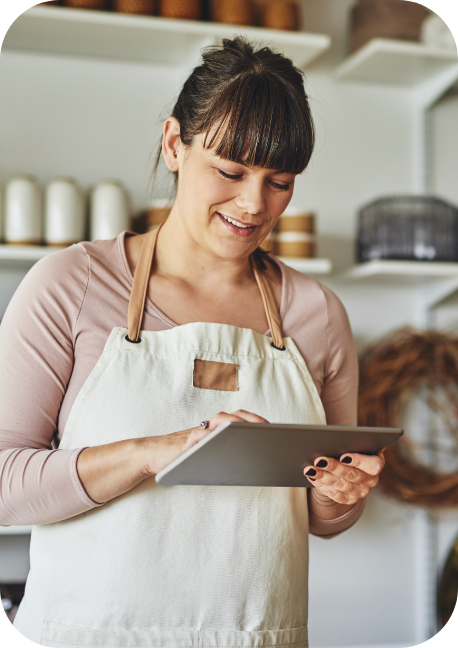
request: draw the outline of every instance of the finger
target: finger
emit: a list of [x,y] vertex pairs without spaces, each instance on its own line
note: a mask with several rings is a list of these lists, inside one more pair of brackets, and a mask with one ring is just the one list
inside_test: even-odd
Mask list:
[[268,423],[267,419],[264,418],[253,413],[243,410],[238,410],[232,414],[238,416],[242,419],[247,422],[258,423]]
[[383,454],[377,455],[365,455],[354,453],[348,453],[340,457],[340,461],[347,466],[350,465],[368,474],[375,476],[381,472],[385,464],[385,458]]
[[241,422],[264,423],[268,423],[267,420],[255,414],[248,412],[244,410],[239,410],[231,414],[224,412],[220,412],[209,420],[209,428],[211,432],[224,422]]
[[386,447],[385,447],[376,454],[378,455],[382,455],[386,449]]
[[353,505],[357,503],[361,498],[354,494],[337,491],[333,487],[325,485],[315,486],[319,491],[319,492],[336,502],[340,504]]
[[324,457],[320,457],[315,460],[314,465],[315,469],[323,470],[338,477],[341,477],[350,482],[357,484],[362,484],[367,485],[370,487],[374,487],[378,482],[378,478],[375,476],[369,475],[359,469],[352,466],[348,466],[332,458]]
[[225,412],[220,412],[214,416],[210,419],[209,424],[207,429],[211,431],[215,429],[220,425],[226,422],[242,422],[245,420],[240,417],[234,414],[230,414]]
[[370,492],[371,488],[367,483],[358,484],[348,481],[343,477],[334,475],[323,470],[315,469],[317,473],[315,477],[310,474],[310,469],[307,476],[308,478],[312,477],[314,485],[321,490],[324,486],[332,488],[333,490],[352,495],[359,499],[366,496]]

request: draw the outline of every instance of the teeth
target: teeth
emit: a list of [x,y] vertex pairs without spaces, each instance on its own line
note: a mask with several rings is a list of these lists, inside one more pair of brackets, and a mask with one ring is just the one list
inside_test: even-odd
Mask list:
[[232,219],[221,214],[224,219],[228,222],[235,225],[236,226],[243,229],[249,228],[251,226],[244,225]]

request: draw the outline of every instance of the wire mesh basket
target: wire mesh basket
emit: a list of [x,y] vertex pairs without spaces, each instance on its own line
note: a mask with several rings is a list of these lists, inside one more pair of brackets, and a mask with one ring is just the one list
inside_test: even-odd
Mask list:
[[363,207],[359,213],[357,248],[357,258],[359,262],[382,259],[436,261],[458,261],[458,209],[443,200],[428,196],[395,196],[377,200]]

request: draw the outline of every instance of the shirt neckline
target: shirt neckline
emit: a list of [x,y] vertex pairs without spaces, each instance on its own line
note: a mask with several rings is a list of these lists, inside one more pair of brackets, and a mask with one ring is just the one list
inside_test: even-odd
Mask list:
[[[118,249],[121,259],[121,264],[123,268],[130,287],[132,286],[133,278],[133,274],[128,263],[125,248],[125,241],[126,235],[138,235],[134,232],[128,231],[123,231],[118,237]],[[284,270],[284,264],[276,259],[274,256],[269,257],[274,261],[280,270],[282,279],[282,286],[280,308],[280,312],[279,313],[281,321],[283,321],[287,297],[287,287],[286,274]],[[145,308],[151,311],[168,326],[172,328],[180,326],[159,309],[147,294]],[[270,329],[263,335],[269,336],[271,334]]]

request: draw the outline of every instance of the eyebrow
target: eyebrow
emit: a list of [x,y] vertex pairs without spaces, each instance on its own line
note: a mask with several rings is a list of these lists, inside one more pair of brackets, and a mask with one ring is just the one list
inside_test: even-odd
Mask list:
[[[246,162],[242,161],[226,159],[221,157],[215,153],[213,153],[213,156],[217,158],[226,162],[231,162],[237,164],[239,164],[244,167],[249,169],[250,168],[254,168],[254,165],[248,165]],[[287,171],[283,169],[268,169],[268,170],[278,174],[286,173],[290,173],[290,172]],[[296,175],[298,174],[294,174],[291,171],[291,175]]]

